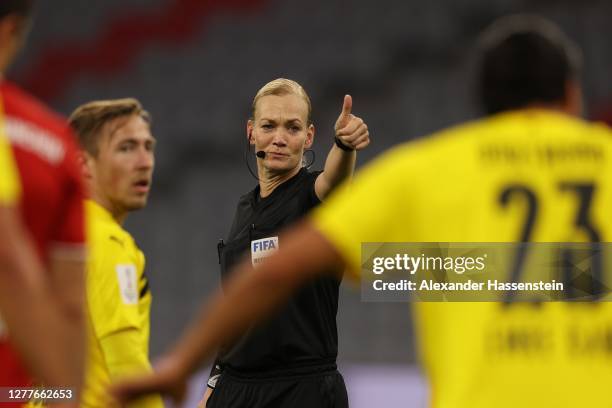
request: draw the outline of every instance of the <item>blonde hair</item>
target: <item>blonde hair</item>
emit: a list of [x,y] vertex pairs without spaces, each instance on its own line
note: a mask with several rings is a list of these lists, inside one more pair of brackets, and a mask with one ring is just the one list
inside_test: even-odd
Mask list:
[[261,97],[272,95],[279,96],[290,95],[295,95],[300,97],[307,103],[307,124],[311,125],[311,115],[312,111],[310,98],[301,85],[295,81],[283,78],[279,78],[265,84],[257,93],[254,98],[252,104],[252,119],[255,118],[257,103]]
[[91,155],[96,156],[98,152],[98,142],[101,135],[100,131],[105,124],[119,117],[138,115],[149,124],[151,120],[149,113],[145,111],[139,101],[133,98],[124,98],[122,99],[93,101],[82,105],[76,108],[69,118],[69,124],[76,133],[81,147]]

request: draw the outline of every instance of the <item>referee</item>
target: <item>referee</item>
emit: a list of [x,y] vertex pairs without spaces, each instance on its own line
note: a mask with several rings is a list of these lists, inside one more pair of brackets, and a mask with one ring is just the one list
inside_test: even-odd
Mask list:
[[[218,246],[223,283],[227,282],[231,270],[246,254],[254,268],[284,244],[283,228],[295,222],[320,203],[335,186],[352,175],[356,158],[356,152],[369,144],[369,133],[363,121],[351,114],[351,96],[345,96],[343,109],[335,126],[336,139],[327,158],[323,171],[310,172],[303,167],[304,151],[312,146],[316,129],[311,120],[311,106],[309,97],[301,86],[294,81],[280,78],[267,83],[257,92],[252,105],[252,117],[247,123],[247,141],[254,148],[257,159],[258,186],[240,198],[228,238]],[[288,305],[279,310],[266,322],[253,328],[244,336],[222,349],[213,367],[204,401],[201,405],[208,407],[256,408],[261,407],[346,407],[348,403],[344,382],[336,367],[337,348],[338,344],[336,321],[340,280],[332,275],[315,280],[290,298]]]

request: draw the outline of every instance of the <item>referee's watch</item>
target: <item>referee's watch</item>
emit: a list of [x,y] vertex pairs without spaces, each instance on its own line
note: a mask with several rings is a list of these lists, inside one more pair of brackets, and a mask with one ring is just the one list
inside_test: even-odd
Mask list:
[[339,138],[337,137],[335,137],[335,143],[341,150],[349,152],[356,150],[343,144]]

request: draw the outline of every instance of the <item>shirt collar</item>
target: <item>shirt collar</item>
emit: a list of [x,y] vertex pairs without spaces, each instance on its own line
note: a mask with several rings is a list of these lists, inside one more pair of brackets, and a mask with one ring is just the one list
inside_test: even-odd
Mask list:
[[112,216],[110,212],[96,202],[88,198],[85,202],[86,208],[88,213],[92,215],[95,219],[119,225],[116,221]]

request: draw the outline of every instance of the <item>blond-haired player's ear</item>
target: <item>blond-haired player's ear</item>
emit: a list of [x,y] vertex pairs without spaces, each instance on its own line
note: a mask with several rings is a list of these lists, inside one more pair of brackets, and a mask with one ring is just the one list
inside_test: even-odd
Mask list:
[[92,178],[92,174],[91,165],[92,159],[88,153],[83,151],[82,150],[78,156],[78,162],[80,166],[81,172],[81,173],[85,179],[90,179]]

